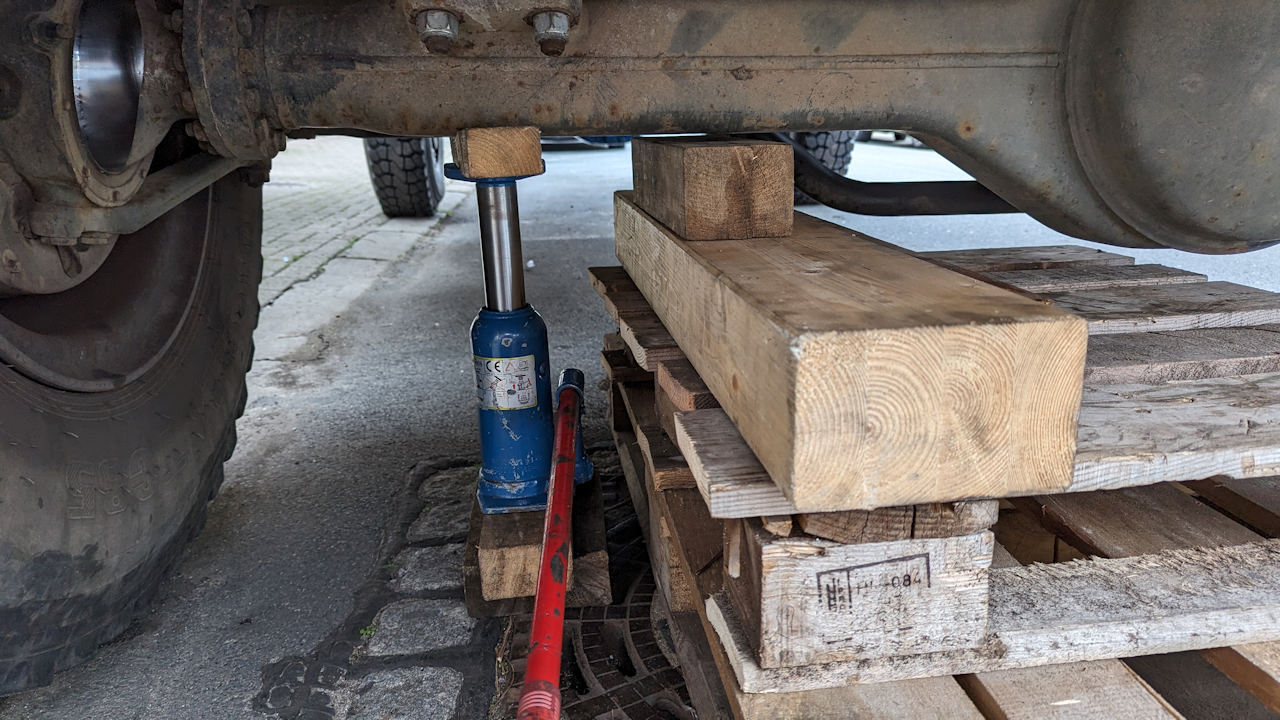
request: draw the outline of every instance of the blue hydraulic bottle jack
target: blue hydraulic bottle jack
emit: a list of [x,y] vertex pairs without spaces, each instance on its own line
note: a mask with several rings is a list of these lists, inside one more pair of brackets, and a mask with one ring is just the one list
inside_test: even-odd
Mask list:
[[[471,333],[477,393],[482,462],[477,492],[480,509],[487,514],[545,509],[551,467],[553,439],[552,407],[554,400],[550,385],[550,366],[546,325],[538,313],[526,301],[516,188],[517,177],[473,179],[463,176],[455,164],[445,167],[446,177],[475,182],[478,202],[486,303],[472,323]],[[579,438],[577,444],[579,462],[578,483],[590,478],[592,471]]]

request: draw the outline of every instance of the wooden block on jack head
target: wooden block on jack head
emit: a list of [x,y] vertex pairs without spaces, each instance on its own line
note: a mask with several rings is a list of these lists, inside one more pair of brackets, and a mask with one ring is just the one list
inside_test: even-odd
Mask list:
[[791,146],[786,143],[744,139],[720,141],[695,138],[636,139],[632,144],[635,202],[676,233],[687,240],[733,239],[757,237],[784,237],[791,234],[793,210],[793,162]]
[[452,153],[455,162],[464,176],[476,179],[525,176],[543,174],[544,167],[541,155],[540,130],[532,126],[515,127],[473,128],[461,130],[451,138]]

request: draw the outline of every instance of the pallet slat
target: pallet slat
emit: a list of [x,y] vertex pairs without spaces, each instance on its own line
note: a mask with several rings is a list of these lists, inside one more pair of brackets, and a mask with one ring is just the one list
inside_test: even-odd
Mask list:
[[1044,293],[1093,290],[1116,287],[1131,287],[1204,282],[1208,279],[1204,275],[1161,265],[1092,265],[1072,264],[1054,268],[1026,270],[984,272],[983,275],[993,280],[1033,293]]
[[1265,325],[1256,327],[1216,328],[1167,332],[1145,332],[1094,336],[1090,338],[1084,381],[1089,384],[1154,384],[1178,380],[1190,380],[1239,375],[1280,372],[1280,325]]
[[991,640],[982,647],[897,658],[812,665],[804,668],[761,668],[751,653],[745,630],[723,595],[708,600],[708,616],[725,646],[742,688],[749,692],[787,691],[963,672],[979,672],[1170,652],[1280,639],[1280,541],[1271,540],[1240,546],[1172,550],[1135,557],[992,569],[988,626]]
[[925,259],[936,260],[977,272],[993,272],[1026,270],[1085,265],[1101,266],[1131,265],[1135,262],[1132,257],[1119,254],[1072,245],[1004,248],[985,248],[922,252],[917,255]]
[[[1047,527],[1083,551],[1107,557],[1126,557],[1178,548],[1213,548],[1258,541],[1260,536],[1198,501],[1176,486],[1168,484],[1122,490],[1018,500],[1021,505],[1039,516]],[[1265,703],[1276,713],[1280,710],[1280,642],[1247,644],[1234,648],[1215,648],[1204,653],[1207,659]]]
[[1280,323],[1280,294],[1227,282],[1215,281],[1183,284],[1168,284],[1145,287],[1114,287],[1095,290],[1044,294],[1056,307],[1087,319],[1090,335],[1181,330],[1221,327],[1236,327]]

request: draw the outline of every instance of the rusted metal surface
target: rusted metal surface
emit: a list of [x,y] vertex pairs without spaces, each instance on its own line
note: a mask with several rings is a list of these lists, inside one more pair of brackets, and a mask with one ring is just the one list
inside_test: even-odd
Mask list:
[[[1134,3],[977,0],[965,3],[805,0],[784,3],[749,0],[587,1],[559,59],[547,59],[529,40],[528,28],[491,30],[465,20],[448,55],[432,55],[417,40],[400,7],[372,0],[335,5],[298,3],[256,8],[253,89],[221,86],[216,96],[238,97],[250,91],[265,95],[267,123],[278,128],[338,128],[403,135],[441,135],[469,126],[535,124],[549,134],[605,134],[690,131],[728,132],[890,127],[917,134],[1007,201],[1064,233],[1119,245],[1227,252],[1264,245],[1280,237],[1280,219],[1263,206],[1280,208],[1274,159],[1245,168],[1251,206],[1234,207],[1226,190],[1195,196],[1200,207],[1229,208],[1230,218],[1202,211],[1179,233],[1123,219],[1125,199],[1143,196],[1148,181],[1174,188],[1167,197],[1178,199],[1193,176],[1222,177],[1241,172],[1195,150],[1195,135],[1241,126],[1227,108],[1246,109],[1258,141],[1280,143],[1280,130],[1259,125],[1275,116],[1278,92],[1266,97],[1264,71],[1280,63],[1260,42],[1251,45],[1254,80],[1232,81],[1245,61],[1196,70],[1245,103],[1182,107],[1183,125],[1164,125],[1157,136],[1140,138],[1143,147],[1177,148],[1179,157],[1159,167],[1162,178],[1124,178],[1102,193],[1103,172],[1088,172],[1068,116],[1068,81],[1073,64],[1125,75],[1121,52],[1099,53],[1074,20],[1075,12],[1125,15]],[[1257,0],[1244,3],[1199,3],[1197,31],[1229,36],[1236,25],[1272,26],[1280,8]],[[212,117],[201,120],[228,133],[214,147],[248,146],[247,123]],[[1150,21],[1139,15],[1121,32],[1123,43],[1145,44]],[[1145,67],[1145,81],[1163,88],[1186,67]],[[1193,40],[1182,35],[1164,38],[1170,55]],[[1112,100],[1111,117],[1124,118],[1127,98]],[[1195,3],[1168,0],[1154,4],[1172,11]]]
[[104,208],[86,202],[72,207],[36,203],[30,212],[29,223],[33,232],[45,243],[73,245],[87,233],[102,235],[125,235],[138,231],[184,201],[247,162],[238,159],[199,154],[149,175],[131,203],[120,207]]
[[[549,134],[575,135],[892,128],[918,135],[1008,203],[1068,235],[1123,246],[1234,253],[1280,240],[1280,65],[1273,40],[1280,35],[1280,4],[1261,0],[973,0],[959,4],[920,0],[510,0],[249,0],[135,0],[146,58],[137,133],[122,172],[104,173],[86,152],[74,106],[70,70],[81,0],[14,0],[0,7],[0,158],[18,178],[1,189],[0,244],[28,274],[57,269],[63,276],[13,281],[0,272],[0,294],[64,287],[67,273],[95,267],[103,238],[93,234],[66,244],[55,262],[40,262],[29,217],[33,209],[126,205],[143,184],[153,146],[175,122],[209,152],[248,161],[268,159],[283,148],[286,134],[335,133],[441,136],[468,127],[532,124]],[[424,46],[417,20],[433,9],[458,18],[456,37],[434,53]],[[70,227],[78,221],[45,215],[36,225]],[[536,19],[544,12],[566,14],[570,30],[555,18]]]

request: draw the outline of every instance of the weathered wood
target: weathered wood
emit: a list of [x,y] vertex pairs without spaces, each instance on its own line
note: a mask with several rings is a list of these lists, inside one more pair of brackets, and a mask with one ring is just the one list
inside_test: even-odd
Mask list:
[[606,310],[619,327],[619,334],[642,369],[651,372],[656,371],[659,362],[666,360],[683,360],[684,356],[675,341],[623,270],[617,267],[589,267],[589,277],[593,287],[604,301]]
[[678,235],[689,240],[707,240],[789,236],[792,230],[793,202],[793,174],[792,147],[786,143],[747,139],[713,140],[698,137],[639,138],[632,142],[633,183],[636,203]]
[[1168,332],[1145,332],[1094,336],[1090,338],[1084,382],[1094,384],[1154,384],[1177,380],[1189,380],[1237,375],[1280,372],[1280,324],[1255,327],[1214,328]]
[[984,276],[1001,283],[1007,284],[1032,293],[1043,293],[1093,290],[1115,287],[1131,287],[1204,282],[1208,279],[1204,275],[1161,265],[1087,265],[1076,264],[1044,269],[984,272]]
[[[794,693],[745,693],[739,686],[731,664],[708,621],[706,603],[698,603],[697,611],[702,627],[703,642],[696,645],[708,652],[720,675],[733,716],[741,720],[845,720],[850,717],[891,720],[903,717],[944,720],[979,719],[979,715],[952,677],[938,677],[865,685],[826,688]],[[659,493],[669,501],[663,504],[664,517],[673,530],[674,545],[679,559],[676,572],[689,578],[700,589],[703,598],[719,590],[722,581],[721,566],[708,548],[718,549],[718,545],[698,539],[709,527],[719,533],[721,523],[710,518],[696,493],[684,490]],[[673,497],[689,498],[688,505],[671,502]],[[693,628],[682,625],[674,631],[694,633]],[[721,718],[723,714],[709,714],[710,718]]]
[[728,415],[722,409],[708,409],[675,414],[676,441],[689,465],[697,486],[713,517],[722,518],[743,518],[766,515],[797,514],[797,510],[772,480],[739,433]]
[[[673,648],[680,663],[680,668],[691,703],[699,718],[719,718],[742,717],[741,712],[735,713],[734,707],[727,695],[697,612],[696,611],[667,612]],[[666,603],[661,597],[655,597],[655,604]]]
[[532,126],[513,127],[471,128],[458,131],[451,139],[452,157],[464,176],[476,179],[525,176],[542,174],[544,168],[541,155],[540,129]]
[[804,514],[797,516],[800,527],[807,534],[836,542],[848,544],[917,538],[932,538],[971,534],[989,529],[997,519],[997,502],[993,500],[950,502],[861,511]]
[[1251,326],[1280,322],[1280,294],[1227,282],[1214,282],[1170,284],[1147,287],[1115,287],[1096,290],[1045,294],[1057,307],[1089,320],[1088,330],[1091,335],[1182,330],[1202,328]]
[[750,634],[749,643],[757,650],[760,666],[768,668],[806,665],[843,660],[916,654],[976,645],[983,640],[986,626],[987,574],[994,542],[989,532],[956,537],[845,545],[808,537],[778,537],[764,530],[758,519],[739,520],[725,532],[741,532],[741,571],[736,579],[728,572],[725,586]]
[[675,433],[674,416],[678,410],[660,385],[654,384],[655,412],[660,427],[666,438],[674,442]]
[[[1004,720],[1038,720],[1047,716],[1059,720],[1090,720],[1101,717],[1146,718],[1182,718],[1149,686],[1121,660],[1098,660],[1086,662],[1007,670],[955,676],[958,682],[986,717]],[[998,543],[993,554],[992,567],[1015,567],[1020,563]]]
[[1246,544],[1260,540],[1260,536],[1193,498],[1189,493],[1173,484],[1160,484],[1118,490],[1013,499],[1019,507],[1038,516],[1044,526],[1085,553],[1106,557],[1127,557],[1177,548],[1202,547],[1217,547]]
[[656,374],[656,381],[667,394],[677,409],[683,411],[720,407],[710,390],[687,359],[659,362]]
[[693,475],[679,449],[662,430],[655,411],[653,383],[621,383],[620,393],[632,423],[632,429],[645,460],[646,466],[656,488],[660,490],[696,487]]
[[1267,477],[1257,479],[1233,480],[1222,478],[1212,478],[1184,483],[1199,495],[1217,507],[1227,512],[1268,537],[1280,537],[1280,477]]
[[[531,512],[500,515],[483,515],[477,503],[473,507],[463,563],[464,596],[468,611],[474,617],[504,616],[531,612],[538,568],[536,559],[531,571],[526,558],[533,553],[531,545],[540,550],[543,512]],[[599,478],[575,487],[573,545],[569,574],[570,585],[566,598],[567,607],[606,605],[612,601],[604,520],[603,498]],[[537,539],[530,542],[530,525],[537,523]],[[511,539],[503,539],[503,533],[510,533]]]
[[784,515],[778,515],[774,516],[763,516],[759,519],[764,530],[772,535],[784,537],[789,536],[792,532],[794,524],[792,516]]
[[1017,669],[957,676],[956,680],[986,717],[1004,720],[1040,720],[1044,718],[1059,720],[1092,720],[1096,718],[1180,718],[1184,717],[1168,704],[1124,663],[1118,660],[1111,660]]
[[1101,559],[990,570],[990,596],[987,643],[975,648],[885,659],[841,662],[799,668],[764,669],[754,660],[744,629],[723,594],[708,600],[708,618],[724,644],[742,688],[748,692],[788,691],[964,672],[979,672],[1160,653],[1280,640],[1280,541],[1270,540],[1249,545],[1171,550],[1129,558]]
[[1057,246],[1045,246],[1002,248],[985,248],[922,252],[917,254],[922,258],[940,261],[974,271],[993,272],[1044,269],[1068,266],[1102,266],[1133,265],[1133,257],[1072,245]]
[[675,236],[619,193],[615,202],[616,251],[625,268],[779,486],[802,512],[859,509],[1015,493],[1024,488],[1060,488],[1068,483],[1086,335],[1082,320],[942,268],[837,226],[800,214],[791,238],[689,243]]
[[[1259,541],[1260,536],[1195,499],[1185,490],[1175,485],[1163,484],[1123,490],[1038,498],[1018,501],[1039,515],[1046,526],[1085,552],[1106,557],[1125,557],[1177,548],[1215,548]],[[1211,650],[1205,655],[1213,664],[1252,693],[1276,712],[1280,711],[1280,643],[1256,643],[1233,648]],[[1254,572],[1255,568],[1237,565],[1237,572]]]
[[1280,475],[1280,374],[1197,380],[1157,386],[1132,385],[1086,386],[1080,416],[1074,478],[1068,492],[1118,488],[1223,475],[1241,479]]
[[[631,381],[652,382],[655,374],[639,367],[628,347],[618,333],[610,333],[605,336],[605,346],[601,353],[602,366],[605,370],[607,378],[613,382],[626,382]],[[622,347],[609,347],[614,340],[621,343]]]

